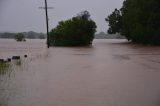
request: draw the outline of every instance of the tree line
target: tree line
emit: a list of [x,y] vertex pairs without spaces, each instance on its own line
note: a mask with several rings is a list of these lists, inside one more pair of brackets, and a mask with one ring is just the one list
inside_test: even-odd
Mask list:
[[14,39],[18,36],[16,35],[22,34],[20,35],[24,36],[24,38],[33,39],[45,39],[46,38],[46,34],[42,33],[38,33],[33,31],[28,31],[30,32],[24,32],[16,33],[8,32],[0,33],[0,38],[5,38]]
[[[160,0],[124,0],[122,7],[119,9],[116,8],[110,15],[105,18],[106,21],[109,25],[108,33],[111,34],[119,34],[123,36],[130,41],[137,43],[148,44],[160,45]],[[81,11],[77,16],[73,17],[70,19],[62,21],[59,22],[58,25],[49,32],[49,41],[50,45],[57,46],[75,46],[88,45],[92,44],[92,42],[95,36],[96,29],[97,27],[95,22],[91,19],[90,14],[88,11]],[[27,33],[23,33],[26,38],[33,38],[31,39],[37,38],[38,35],[39,37],[40,38],[46,38],[46,35],[42,33],[36,33],[32,31]],[[0,37],[5,38],[9,38],[14,35],[15,36],[13,33],[5,33],[1,34],[0,32]]]
[[109,34],[104,32],[100,32],[96,34],[95,34],[94,38],[97,39],[125,39],[125,37],[120,35],[121,34],[115,33],[117,34]]

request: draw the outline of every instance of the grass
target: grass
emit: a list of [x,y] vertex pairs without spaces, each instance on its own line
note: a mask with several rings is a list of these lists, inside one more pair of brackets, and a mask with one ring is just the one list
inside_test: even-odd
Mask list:
[[15,60],[15,64],[18,66],[21,66],[22,65],[22,61],[21,60],[17,60],[16,62]]
[[12,62],[2,61],[0,61],[0,75],[2,75],[7,74],[7,73],[12,71],[21,66],[22,66],[23,63],[22,60],[12,60]]
[[3,74],[5,74],[9,68],[10,66],[11,65],[7,62],[0,62],[0,75]]

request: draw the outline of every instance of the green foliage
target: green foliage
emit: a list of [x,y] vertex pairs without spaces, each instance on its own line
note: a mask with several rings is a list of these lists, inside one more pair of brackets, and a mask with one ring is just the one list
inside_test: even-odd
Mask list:
[[21,66],[22,64],[22,60],[16,60],[15,63],[17,66]]
[[0,75],[2,75],[6,73],[9,68],[9,63],[5,62],[0,62]]
[[19,34],[15,35],[15,40],[18,41],[26,41],[25,38],[25,36],[21,33],[17,33]]
[[160,20],[159,22],[160,16],[160,1],[158,0],[125,0],[121,9],[119,10],[116,9],[113,13],[106,18],[106,20],[109,24],[110,27],[109,28],[108,32],[111,33],[119,33],[122,35],[126,36],[127,39],[137,43],[150,44],[155,44],[160,45]]
[[104,19],[108,22],[109,22],[110,29],[109,27],[108,31],[109,34],[114,34],[118,32],[119,33],[120,32],[121,22],[121,15],[119,10],[117,9],[115,9],[113,13],[112,11],[112,13],[109,17],[108,15],[108,18]]
[[59,23],[56,28],[55,28],[49,33],[50,43],[51,45],[58,46],[75,46],[88,45],[92,43],[94,36],[94,35],[96,31],[96,25],[94,21],[90,19],[90,15],[88,11],[84,11],[80,13],[75,17],[74,17],[71,19],[64,21],[59,22]]

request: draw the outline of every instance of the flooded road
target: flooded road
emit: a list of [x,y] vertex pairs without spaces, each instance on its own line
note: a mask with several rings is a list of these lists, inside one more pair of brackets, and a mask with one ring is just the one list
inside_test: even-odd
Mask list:
[[25,42],[18,43],[13,40],[4,40],[0,39],[0,58],[7,58],[13,55],[18,55],[22,56],[27,53],[28,58],[22,58],[21,64],[17,64],[14,62],[10,62],[10,67],[5,70],[6,72],[0,75],[0,106],[160,106],[160,47],[145,46],[141,45],[130,44],[125,41],[127,40],[96,40],[93,42],[93,46],[87,47],[52,47],[47,50],[44,40],[33,40]]

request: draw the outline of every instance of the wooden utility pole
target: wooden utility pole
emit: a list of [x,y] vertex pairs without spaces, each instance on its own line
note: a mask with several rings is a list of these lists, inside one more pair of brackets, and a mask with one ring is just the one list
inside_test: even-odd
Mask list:
[[48,17],[47,4],[47,0],[45,0],[45,6],[46,18],[47,31],[47,46],[49,49],[50,44],[49,41],[49,30],[48,21]]
[[49,48],[50,47],[49,38],[49,28],[48,19],[49,21],[48,14],[48,9],[53,9],[53,7],[48,7],[47,4],[47,0],[45,0],[45,7],[38,7],[41,9],[45,9],[46,16],[46,20],[47,32],[47,47]]

